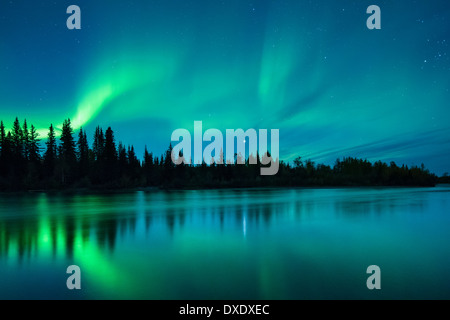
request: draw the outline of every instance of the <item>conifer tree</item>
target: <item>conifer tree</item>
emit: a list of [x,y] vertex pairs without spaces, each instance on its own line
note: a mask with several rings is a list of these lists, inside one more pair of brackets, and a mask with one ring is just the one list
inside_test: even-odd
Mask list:
[[5,143],[6,137],[5,129],[3,121],[1,121],[0,126],[0,161],[3,157],[3,147]]
[[25,160],[28,160],[29,158],[30,140],[30,134],[28,128],[26,118],[24,121],[22,132],[23,153],[23,156]]
[[76,158],[75,143],[73,135],[73,130],[71,126],[71,122],[70,119],[66,119],[63,124],[60,140],[61,142],[61,157],[64,162],[70,167],[68,168],[72,167],[76,162]]
[[117,151],[115,143],[114,134],[110,126],[108,128],[105,133],[105,142],[104,149],[103,153],[104,161],[109,164],[115,163],[117,160]]
[[104,177],[106,181],[112,181],[116,176],[117,172],[117,151],[115,143],[114,134],[110,126],[105,133],[105,142],[103,154],[103,167]]
[[39,163],[41,159],[39,143],[40,141],[38,138],[39,135],[34,125],[31,125],[31,129],[29,134],[28,147],[28,158],[30,162],[35,163]]
[[89,161],[89,148],[86,133],[81,127],[78,135],[77,148],[78,162],[79,166],[80,176],[84,176],[88,173]]
[[103,131],[98,125],[97,127],[94,134],[94,135],[93,149],[94,157],[97,162],[101,162],[103,157],[104,145],[104,136]]
[[[13,155],[16,161],[19,161],[23,158],[24,154],[23,141],[23,132],[19,121],[17,117],[16,118],[13,125],[13,129],[11,135],[11,139],[13,151]],[[16,162],[17,166],[18,165],[20,163]]]
[[55,131],[53,125],[51,124],[49,128],[48,137],[46,143],[45,143],[47,148],[46,151],[44,155],[44,167],[46,168],[47,174],[52,175],[55,167],[57,152],[57,146],[56,142]]

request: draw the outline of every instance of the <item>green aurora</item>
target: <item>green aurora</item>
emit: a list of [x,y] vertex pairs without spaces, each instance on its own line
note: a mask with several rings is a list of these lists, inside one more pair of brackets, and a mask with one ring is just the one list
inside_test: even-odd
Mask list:
[[[280,152],[282,160],[291,161],[298,155],[320,162],[333,163],[337,157],[348,156],[418,165],[422,162],[439,175],[448,170],[450,139],[449,111],[450,63],[448,54],[450,5],[445,1],[419,1],[406,5],[402,2],[377,1],[382,11],[382,30],[368,30],[365,25],[369,1],[250,1],[246,0],[210,1],[153,0],[149,1],[45,1],[38,2],[4,1],[0,4],[0,96],[1,118],[9,127],[16,116],[35,124],[43,139],[51,122],[59,128],[64,119],[70,117],[75,128],[84,127],[91,136],[96,125],[113,126],[117,140],[134,145],[140,156],[145,145],[158,154],[169,145],[171,132],[179,127],[192,130],[194,121],[203,121],[204,128],[255,128],[280,129]],[[82,30],[66,29],[66,8],[71,4],[78,4],[82,11]]]

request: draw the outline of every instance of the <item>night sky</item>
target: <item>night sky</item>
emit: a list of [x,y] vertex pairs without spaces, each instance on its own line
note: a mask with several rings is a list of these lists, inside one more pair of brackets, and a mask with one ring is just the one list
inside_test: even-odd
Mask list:
[[[118,141],[135,146],[139,156],[146,146],[158,155],[168,146],[173,129],[185,128],[193,132],[194,120],[203,121],[203,129],[280,129],[280,154],[282,160],[291,161],[298,155],[331,165],[336,158],[346,156],[416,165],[423,163],[434,172],[440,174],[450,170],[450,4],[449,0],[413,1],[282,0],[276,1],[220,0],[128,0],[14,1],[0,0],[0,117],[10,128],[16,116],[38,127],[43,139],[51,122],[60,127],[65,118],[70,118],[75,128],[84,127],[92,138],[95,126],[112,126]],[[82,13],[82,30],[68,30],[66,8],[73,4],[80,6]],[[366,8],[373,4],[381,6],[382,30],[368,30]]]

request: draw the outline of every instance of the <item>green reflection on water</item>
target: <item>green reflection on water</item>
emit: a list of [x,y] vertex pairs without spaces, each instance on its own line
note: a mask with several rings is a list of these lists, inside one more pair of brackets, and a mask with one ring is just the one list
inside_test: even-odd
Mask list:
[[[5,285],[0,290],[1,298],[138,298],[161,299],[276,299],[343,298],[448,298],[450,278],[445,271],[450,260],[448,230],[450,223],[450,187],[440,187],[429,189],[369,189],[220,190],[161,192],[69,196],[42,194],[0,196],[0,278]],[[365,268],[371,264],[380,264],[383,274],[383,291],[376,293],[369,292],[365,287]],[[73,263],[82,268],[82,293],[78,296],[65,288],[65,268]],[[48,283],[44,291],[38,288]]]

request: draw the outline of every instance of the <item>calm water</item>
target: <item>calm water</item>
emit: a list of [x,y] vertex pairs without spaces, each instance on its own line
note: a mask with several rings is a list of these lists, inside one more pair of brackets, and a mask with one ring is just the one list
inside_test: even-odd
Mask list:
[[[165,192],[161,191],[106,195],[71,195],[30,194],[18,196],[0,195],[0,298],[125,299],[309,299],[450,298],[450,186],[441,186],[434,188],[298,189],[292,190],[220,190]],[[73,264],[80,266],[82,291],[69,291],[66,286],[66,268]],[[381,290],[371,291],[366,288],[367,267],[373,264],[381,267]]]

